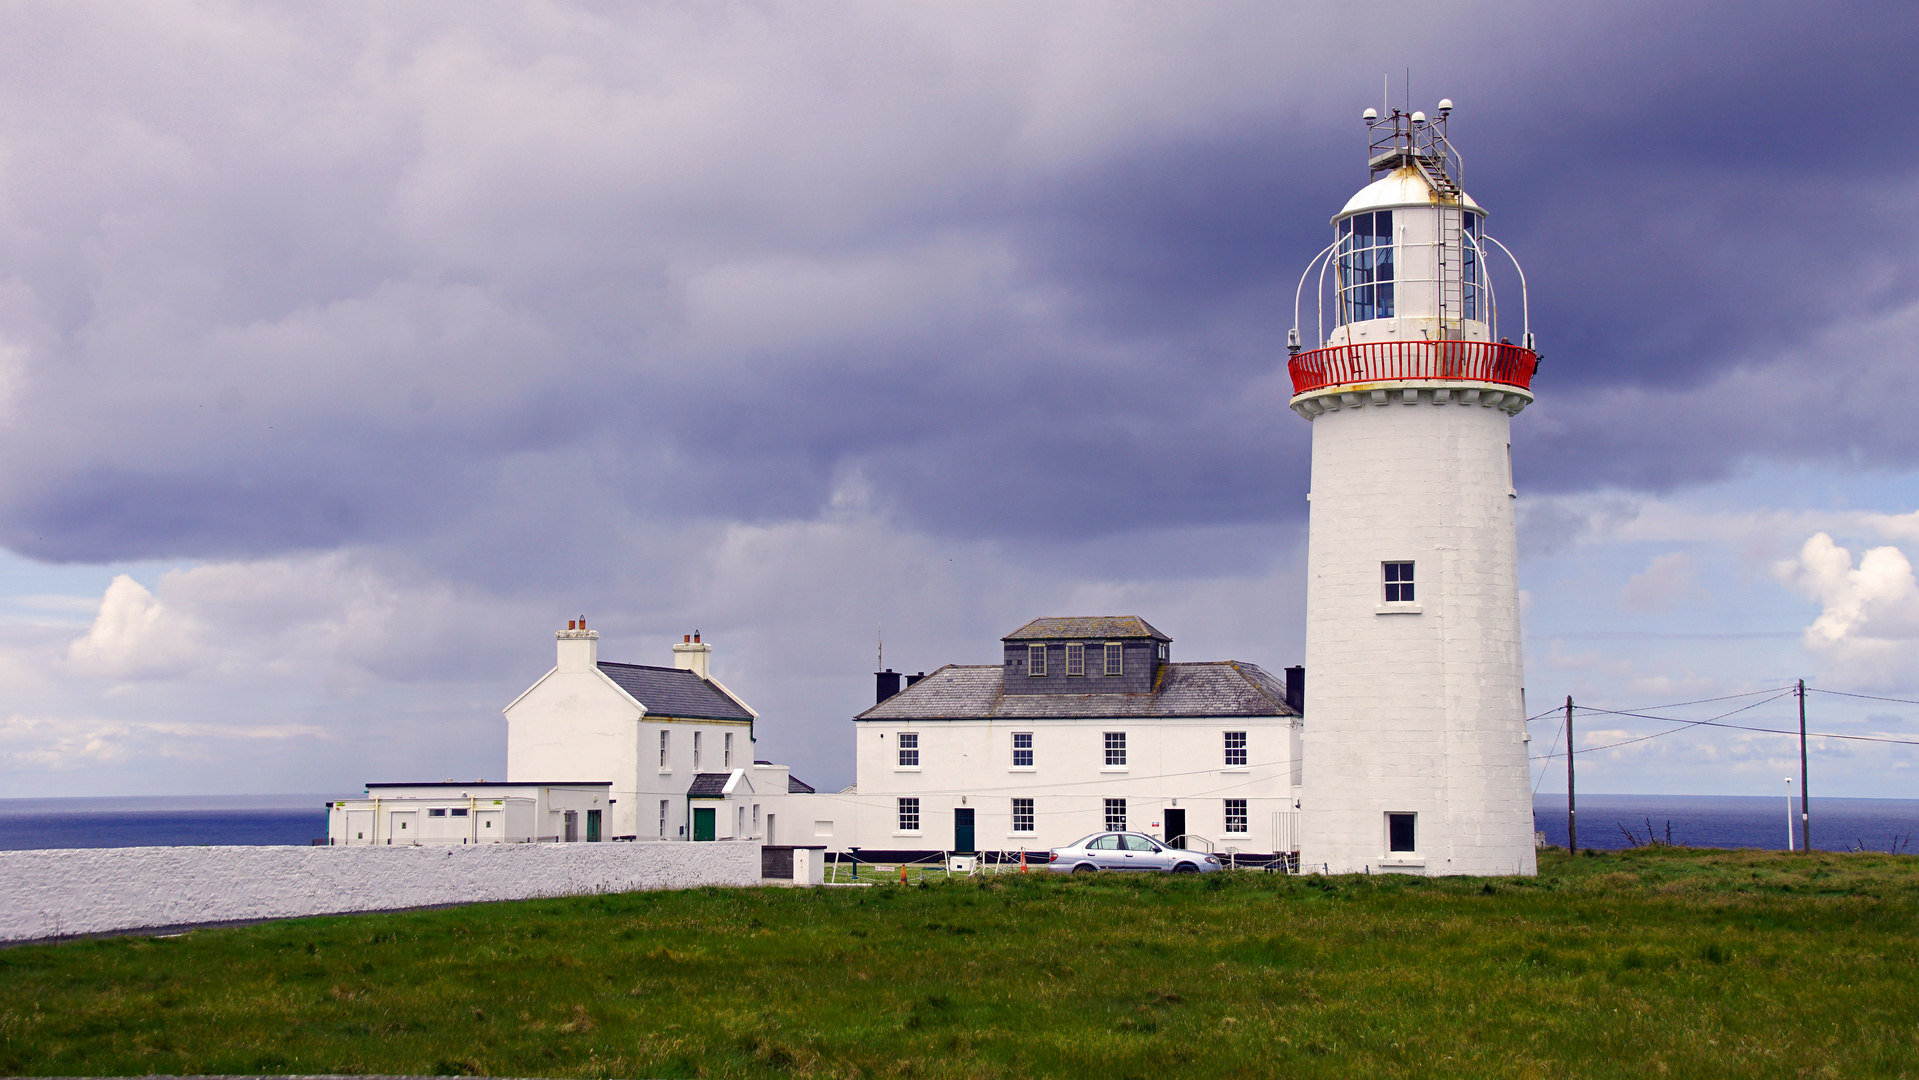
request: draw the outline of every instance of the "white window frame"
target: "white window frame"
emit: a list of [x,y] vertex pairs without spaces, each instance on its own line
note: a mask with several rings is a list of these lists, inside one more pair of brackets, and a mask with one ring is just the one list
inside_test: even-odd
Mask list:
[[[1418,816],[1417,812],[1389,811],[1384,814],[1383,822],[1386,833],[1384,846],[1389,858],[1418,858]],[[1394,849],[1392,845],[1392,822],[1395,817],[1407,817],[1412,819],[1413,839],[1413,847],[1409,849]]]
[[659,731],[660,753],[659,772],[664,773],[671,773],[670,742],[670,729],[664,728]]
[[669,822],[670,800],[663,799],[659,801],[659,838],[663,840],[667,838],[667,833]]
[[896,769],[918,771],[920,767],[920,756],[919,733],[915,731],[903,731],[897,733],[896,750]]
[[1085,645],[1081,643],[1068,643],[1066,647],[1066,676],[1071,677],[1083,677],[1085,673]]
[[1165,642],[1159,642],[1157,645],[1157,657],[1163,663],[1169,659],[1169,645]]
[[752,804],[752,835],[756,836],[760,835],[761,823],[761,808],[760,804]]
[[702,732],[697,729],[693,732],[692,766],[697,773],[701,767],[702,747]]
[[[1011,799],[1012,835],[1033,835],[1036,831],[1036,820],[1035,799],[1028,797]],[[1022,828],[1022,818],[1024,818],[1024,828]]]
[[897,797],[897,835],[921,835],[921,824],[920,799],[916,797]]
[[[1033,732],[1012,732],[1012,768],[1018,770],[1030,770],[1034,768]],[[1020,760],[1023,753],[1025,760]]]
[[1047,673],[1046,646],[1042,644],[1029,644],[1027,648],[1028,654],[1027,661],[1028,677],[1044,677]]
[[1123,798],[1105,798],[1104,803],[1104,830],[1111,832],[1122,832],[1127,831],[1127,800]]
[[[1382,603],[1389,605],[1412,604],[1416,602],[1416,560],[1387,560],[1381,562],[1382,572]],[[1395,580],[1392,576],[1395,569],[1402,566],[1406,568],[1406,578]]]
[[732,767],[734,734],[730,731],[723,733],[723,767],[729,771]]
[[1250,818],[1247,799],[1224,799],[1223,833],[1227,835],[1241,836],[1248,835],[1250,831]]
[[1103,732],[1104,765],[1101,770],[1122,771],[1128,769],[1127,733],[1123,731],[1117,732]]
[[1244,731],[1228,731],[1223,733],[1223,741],[1224,767],[1231,769],[1244,769],[1248,767],[1248,748],[1247,741],[1248,733]]
[[1104,676],[1120,676],[1124,674],[1123,656],[1124,646],[1122,642],[1107,642],[1104,647],[1103,672]]

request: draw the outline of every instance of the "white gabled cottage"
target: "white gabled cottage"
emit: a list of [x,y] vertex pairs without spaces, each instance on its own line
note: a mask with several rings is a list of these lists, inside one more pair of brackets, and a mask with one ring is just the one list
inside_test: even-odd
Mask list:
[[557,665],[504,710],[508,726],[508,779],[612,777],[608,839],[703,840],[762,836],[767,807],[757,794],[785,794],[785,769],[755,764],[753,753],[755,712],[709,674],[712,646],[689,634],[673,647],[673,668],[605,662],[597,657],[598,634],[578,619],[557,634]]
[[[1287,685],[1252,663],[1171,661],[1171,639],[1138,617],[1038,618],[1003,638],[1001,665],[948,665],[901,686],[901,674],[879,673],[878,703],[855,718],[857,783],[853,792],[817,799],[816,842],[871,851],[1040,851],[1103,829],[1131,829],[1223,851],[1288,854],[1297,850],[1296,797],[1300,776],[1302,669],[1289,669]],[[840,810],[836,820],[826,820],[828,806]]]

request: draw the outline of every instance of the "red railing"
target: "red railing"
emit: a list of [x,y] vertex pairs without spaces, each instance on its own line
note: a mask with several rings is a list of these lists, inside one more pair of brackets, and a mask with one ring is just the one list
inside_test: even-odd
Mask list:
[[1538,362],[1537,354],[1520,346],[1499,343],[1449,340],[1372,342],[1322,348],[1295,355],[1288,364],[1295,394],[1343,385],[1404,380],[1450,380],[1493,383],[1528,388]]

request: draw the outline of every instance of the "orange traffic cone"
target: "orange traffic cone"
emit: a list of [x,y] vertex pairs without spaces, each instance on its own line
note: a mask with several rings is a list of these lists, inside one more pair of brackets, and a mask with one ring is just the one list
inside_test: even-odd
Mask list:
[[906,866],[902,863],[899,868],[901,884],[906,884],[908,879]]
[[1020,873],[1024,874],[1027,873],[1026,853],[1022,850],[1020,858]]

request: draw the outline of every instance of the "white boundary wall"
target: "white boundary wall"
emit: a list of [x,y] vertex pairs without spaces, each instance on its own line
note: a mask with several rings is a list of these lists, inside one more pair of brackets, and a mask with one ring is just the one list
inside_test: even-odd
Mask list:
[[0,941],[20,941],[79,934],[557,896],[761,883],[760,843],[750,842],[483,845],[458,847],[164,847],[0,851]]

